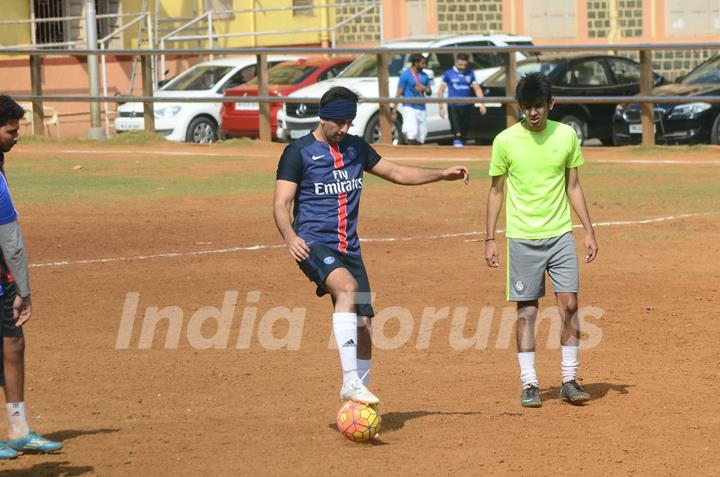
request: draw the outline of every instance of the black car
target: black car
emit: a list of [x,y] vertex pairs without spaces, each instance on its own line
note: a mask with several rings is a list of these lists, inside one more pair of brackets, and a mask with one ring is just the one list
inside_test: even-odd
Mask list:
[[[720,54],[708,60],[674,83],[664,85],[654,89],[653,96],[688,96],[688,102],[680,104],[654,104],[654,118],[656,143],[705,143],[720,144],[720,104],[701,101],[703,96],[720,96]],[[639,104],[617,105],[613,121],[613,140],[615,144],[639,144],[642,138],[641,117],[641,108]]]
[[[608,55],[586,55],[543,55],[518,62],[517,66],[518,78],[530,73],[541,72],[548,76],[552,84],[554,96],[633,96],[640,92],[640,68],[638,63],[624,57]],[[603,144],[612,145],[612,121],[616,104],[556,104],[550,113],[549,118],[571,126],[576,132],[582,144],[587,138],[598,138]],[[506,128],[506,106],[500,103],[486,103],[487,115],[481,116],[476,108],[473,113],[469,137],[484,142],[490,141],[501,131]],[[505,96],[505,73],[504,69],[491,76],[483,85],[484,96]],[[654,84],[662,84],[665,80],[661,76],[654,74]]]

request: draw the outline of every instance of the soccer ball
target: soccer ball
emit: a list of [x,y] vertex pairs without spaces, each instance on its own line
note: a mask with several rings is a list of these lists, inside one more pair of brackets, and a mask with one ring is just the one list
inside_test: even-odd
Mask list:
[[347,438],[352,441],[359,442],[366,442],[372,439],[378,434],[381,423],[381,418],[375,406],[350,401],[346,401],[337,413],[337,426],[339,431]]

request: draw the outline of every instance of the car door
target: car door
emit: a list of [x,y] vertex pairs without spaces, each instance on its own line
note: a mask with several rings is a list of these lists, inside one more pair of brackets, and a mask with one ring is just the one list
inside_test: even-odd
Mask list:
[[[426,112],[428,133],[428,137],[446,136],[450,136],[450,124],[447,118],[441,118],[439,114],[439,103],[426,103]],[[448,54],[436,54],[434,53],[427,56],[427,67],[424,71],[430,78],[431,97],[436,97],[442,77],[443,69],[444,65],[440,59]]]
[[[609,72],[602,57],[594,57],[572,61],[563,82],[568,82],[568,86],[562,85],[554,88],[554,96],[605,96],[613,93],[614,91]],[[556,120],[564,122],[568,117],[573,117],[585,122],[588,137],[597,137],[603,139],[611,137],[611,123],[615,105],[603,104],[591,104],[587,103],[579,105],[558,105],[551,113],[550,118]]]

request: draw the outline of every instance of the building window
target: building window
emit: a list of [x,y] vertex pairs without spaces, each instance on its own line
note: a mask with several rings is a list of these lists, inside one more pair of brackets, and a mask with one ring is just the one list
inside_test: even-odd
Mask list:
[[669,35],[678,35],[682,36],[699,35],[712,35],[720,32],[720,4],[715,0],[671,0],[666,2],[666,30]]
[[[35,42],[39,45],[44,45],[66,42],[66,25],[63,20],[56,21],[38,22],[34,24],[35,32]],[[34,15],[36,19],[60,18],[65,16],[65,4],[64,0],[33,0]]]
[[[313,5],[313,0],[293,0],[293,7],[296,7],[293,11],[293,16],[314,16],[314,11],[312,7]],[[305,7],[303,8],[297,8],[299,7]]]
[[[118,16],[113,17],[99,18],[97,20],[97,35],[98,39],[104,38],[118,28]],[[96,14],[99,15],[107,15],[105,14],[116,15],[119,13],[120,6],[118,0],[96,0]]]
[[524,14],[525,28],[525,33],[536,38],[576,38],[577,34],[576,15],[576,0],[534,0],[531,2],[525,2]]

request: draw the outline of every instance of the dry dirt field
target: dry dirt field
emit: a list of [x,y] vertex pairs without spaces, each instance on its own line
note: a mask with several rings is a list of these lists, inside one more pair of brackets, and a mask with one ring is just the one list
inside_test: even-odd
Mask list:
[[[580,305],[589,313],[581,362],[582,381],[594,399],[582,408],[559,401],[560,355],[552,318],[542,321],[538,331],[538,368],[544,404],[540,409],[522,409],[513,334],[504,299],[504,269],[489,270],[482,259],[489,148],[378,148],[386,158],[438,168],[457,162],[472,167],[471,184],[443,183],[409,189],[367,178],[359,226],[364,256],[382,318],[374,331],[384,346],[375,350],[371,388],[381,397],[382,437],[371,446],[349,443],[334,428],[340,373],[336,350],[331,349],[330,299],[319,299],[282,245],[271,218],[272,187],[281,145],[240,144],[234,147],[196,147],[175,145],[105,146],[70,144],[20,144],[7,157],[7,170],[29,251],[35,315],[27,327],[27,402],[31,427],[49,437],[65,441],[65,449],[56,455],[28,455],[0,464],[0,475],[26,476],[369,475],[720,475],[720,319],[716,317],[720,285],[720,148],[587,148],[581,177],[600,244],[598,261],[581,267]],[[553,301],[550,293],[540,304],[551,318]],[[160,307],[165,315],[152,334],[152,318]],[[576,243],[582,244],[583,231],[575,230]]]

